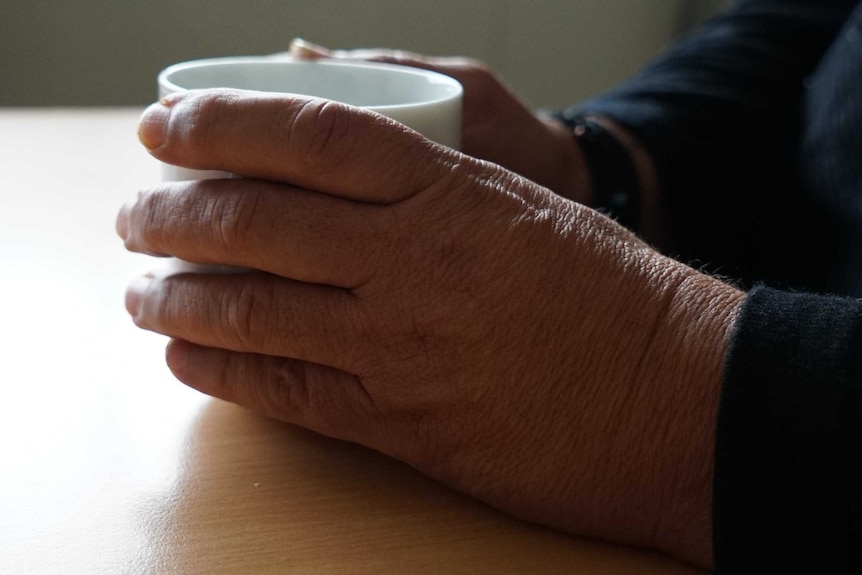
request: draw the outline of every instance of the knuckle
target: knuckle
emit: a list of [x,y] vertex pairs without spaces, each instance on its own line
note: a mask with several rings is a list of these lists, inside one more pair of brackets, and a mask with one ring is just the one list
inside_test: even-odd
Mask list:
[[229,92],[208,92],[194,95],[187,100],[187,105],[184,109],[186,113],[181,124],[181,130],[174,136],[179,136],[180,143],[195,148],[204,148],[218,143],[218,129],[229,117],[229,111],[237,98]]
[[272,411],[299,413],[307,412],[311,407],[311,400],[308,383],[308,365],[304,362],[285,360],[281,364],[265,388],[264,397],[260,398],[262,402],[268,403],[268,408]]
[[294,157],[300,158],[305,168],[310,170],[329,171],[333,170],[345,160],[351,152],[354,139],[353,113],[344,105],[320,99],[311,99],[303,102],[292,118],[291,131],[309,136],[304,138],[298,138],[304,148],[295,152]]
[[234,294],[230,297],[223,308],[225,315],[223,325],[226,331],[225,336],[230,340],[239,344],[242,350],[253,350],[257,344],[255,336],[258,331],[257,324],[260,318],[260,308],[264,305],[255,287],[250,283],[246,283]]
[[245,389],[241,384],[246,378],[245,367],[243,364],[243,358],[242,354],[228,353],[224,355],[224,364],[222,369],[212,371],[215,387],[220,390],[220,397],[228,401],[239,403],[245,403]]
[[280,329],[279,310],[277,304],[276,281],[271,278],[266,278],[255,275],[249,275],[249,280],[237,289],[225,290],[227,300],[221,302],[221,325],[224,337],[229,341],[239,345],[239,351],[263,353],[268,352],[283,337]]
[[219,194],[212,196],[209,218],[209,223],[211,227],[211,236],[223,249],[231,251],[241,249],[249,244],[251,235],[256,228],[256,223],[258,219],[259,207],[261,197],[259,190],[247,189],[241,194]]
[[307,426],[337,437],[355,437],[357,432],[356,422],[370,423],[374,412],[369,409],[368,402],[364,401],[365,396],[355,397],[346,389],[362,385],[355,376],[342,375],[351,379],[342,381],[344,385],[331,386],[338,381],[332,379],[335,374],[323,372],[321,366],[291,359],[284,359],[270,372],[265,385],[258,386],[256,401],[263,411],[278,418],[300,422]]
[[148,253],[161,253],[165,242],[166,212],[166,198],[163,190],[156,190],[146,193],[141,193],[133,209],[131,216],[131,228],[132,232],[126,240],[127,247],[137,247]]

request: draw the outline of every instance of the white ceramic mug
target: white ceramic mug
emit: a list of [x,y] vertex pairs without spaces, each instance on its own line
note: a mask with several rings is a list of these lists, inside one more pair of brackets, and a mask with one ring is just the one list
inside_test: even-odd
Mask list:
[[[199,60],[176,64],[165,69],[158,75],[159,97],[194,89],[226,88],[296,94],[328,99],[374,111],[408,126],[431,140],[455,149],[460,146],[462,86],[455,79],[435,72],[389,64],[334,60],[299,60],[284,56],[253,56]],[[194,170],[163,164],[162,177],[165,181],[193,180],[232,177],[226,172]],[[224,266],[202,266],[175,261],[172,267],[177,271],[236,272],[245,270]]]

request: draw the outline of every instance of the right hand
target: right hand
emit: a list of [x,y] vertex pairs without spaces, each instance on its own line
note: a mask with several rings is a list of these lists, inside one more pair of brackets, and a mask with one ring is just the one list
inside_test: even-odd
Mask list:
[[148,109],[140,125],[141,142],[160,161],[193,169],[216,169],[240,175],[237,179],[171,183],[146,192],[121,212],[116,226],[130,251],[174,256],[197,263],[219,262],[267,272],[231,275],[181,274],[151,276],[132,284],[125,302],[137,325],[175,338],[166,357],[177,378],[196,389],[322,433],[372,447],[516,516],[574,533],[660,549],[703,566],[710,566],[714,428],[724,360],[733,323],[745,294],[661,255],[617,224],[495,165],[460,154],[358,108],[293,95],[216,90],[175,94]]
[[428,57],[408,52],[381,49],[363,50],[332,50],[295,38],[291,44],[290,53],[297,58],[333,58],[381,62],[427,69],[451,76],[463,84],[464,90],[461,151],[471,156],[498,164],[550,189],[560,195],[580,203],[588,204],[589,180],[581,155],[568,128],[558,121],[535,114],[514,95],[485,64],[472,59],[460,57]]

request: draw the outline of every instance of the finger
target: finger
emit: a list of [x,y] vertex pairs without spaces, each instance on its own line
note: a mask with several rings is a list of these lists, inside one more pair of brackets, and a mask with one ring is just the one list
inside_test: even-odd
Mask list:
[[370,322],[358,300],[348,292],[338,288],[296,282],[261,273],[227,275],[192,274],[150,275],[134,281],[126,292],[126,308],[139,327],[201,345],[235,351],[287,357],[326,365],[355,373],[362,369],[364,361],[375,349],[369,331]]
[[372,49],[333,50],[300,38],[296,38],[291,41],[289,53],[296,58],[309,60],[330,58],[335,59],[378,62],[419,68],[442,73],[453,77],[463,84],[472,82],[478,69],[484,69],[484,65],[474,59],[463,57],[431,57],[408,51],[378,48]]
[[309,60],[331,58],[361,61],[371,61],[391,63],[415,67],[426,68],[433,65],[431,59],[412,52],[380,49],[333,50],[300,38],[295,38],[290,42],[289,54],[297,58]]
[[155,157],[169,163],[197,169],[219,169],[247,177],[281,181],[354,200],[388,204],[408,198],[450,176],[452,166],[458,163],[460,155],[445,147],[434,144],[403,125],[373,112],[326,100],[295,95],[225,90],[208,90],[175,94],[148,108],[139,125],[140,139]]
[[260,180],[233,179],[170,183],[150,191],[140,193],[136,202],[124,206],[118,217],[117,229],[129,250],[156,255],[167,254],[198,263],[217,263],[253,268],[301,281],[353,288],[365,283],[371,278],[384,250],[379,248],[380,228],[386,215],[376,207]]
[[165,353],[168,366],[177,378],[185,384],[206,394],[241,405],[268,416],[302,426],[332,437],[365,443],[375,420],[376,407],[357,376],[325,366],[291,359],[246,353],[240,353],[196,345],[182,340],[171,340]]

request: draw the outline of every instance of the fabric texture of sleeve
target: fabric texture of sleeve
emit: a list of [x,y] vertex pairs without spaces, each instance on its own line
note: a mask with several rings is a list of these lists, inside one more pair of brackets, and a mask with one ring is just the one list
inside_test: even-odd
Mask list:
[[630,80],[610,92],[563,112],[563,118],[585,113],[610,117],[629,129],[650,154],[656,166],[669,236],[665,251],[685,262],[697,261],[712,271],[737,277],[748,283],[769,279],[770,253],[758,247],[763,235],[763,216],[779,210],[782,221],[811,219],[810,209],[792,196],[796,186],[792,172],[794,145],[798,138],[800,101],[805,81],[852,10],[857,0],[751,0],[742,2],[680,42]]
[[716,446],[716,475],[714,485],[715,562],[717,574],[774,573],[862,573],[862,425],[862,300],[779,291],[760,287],[751,291],[739,317],[729,354],[719,411]]

